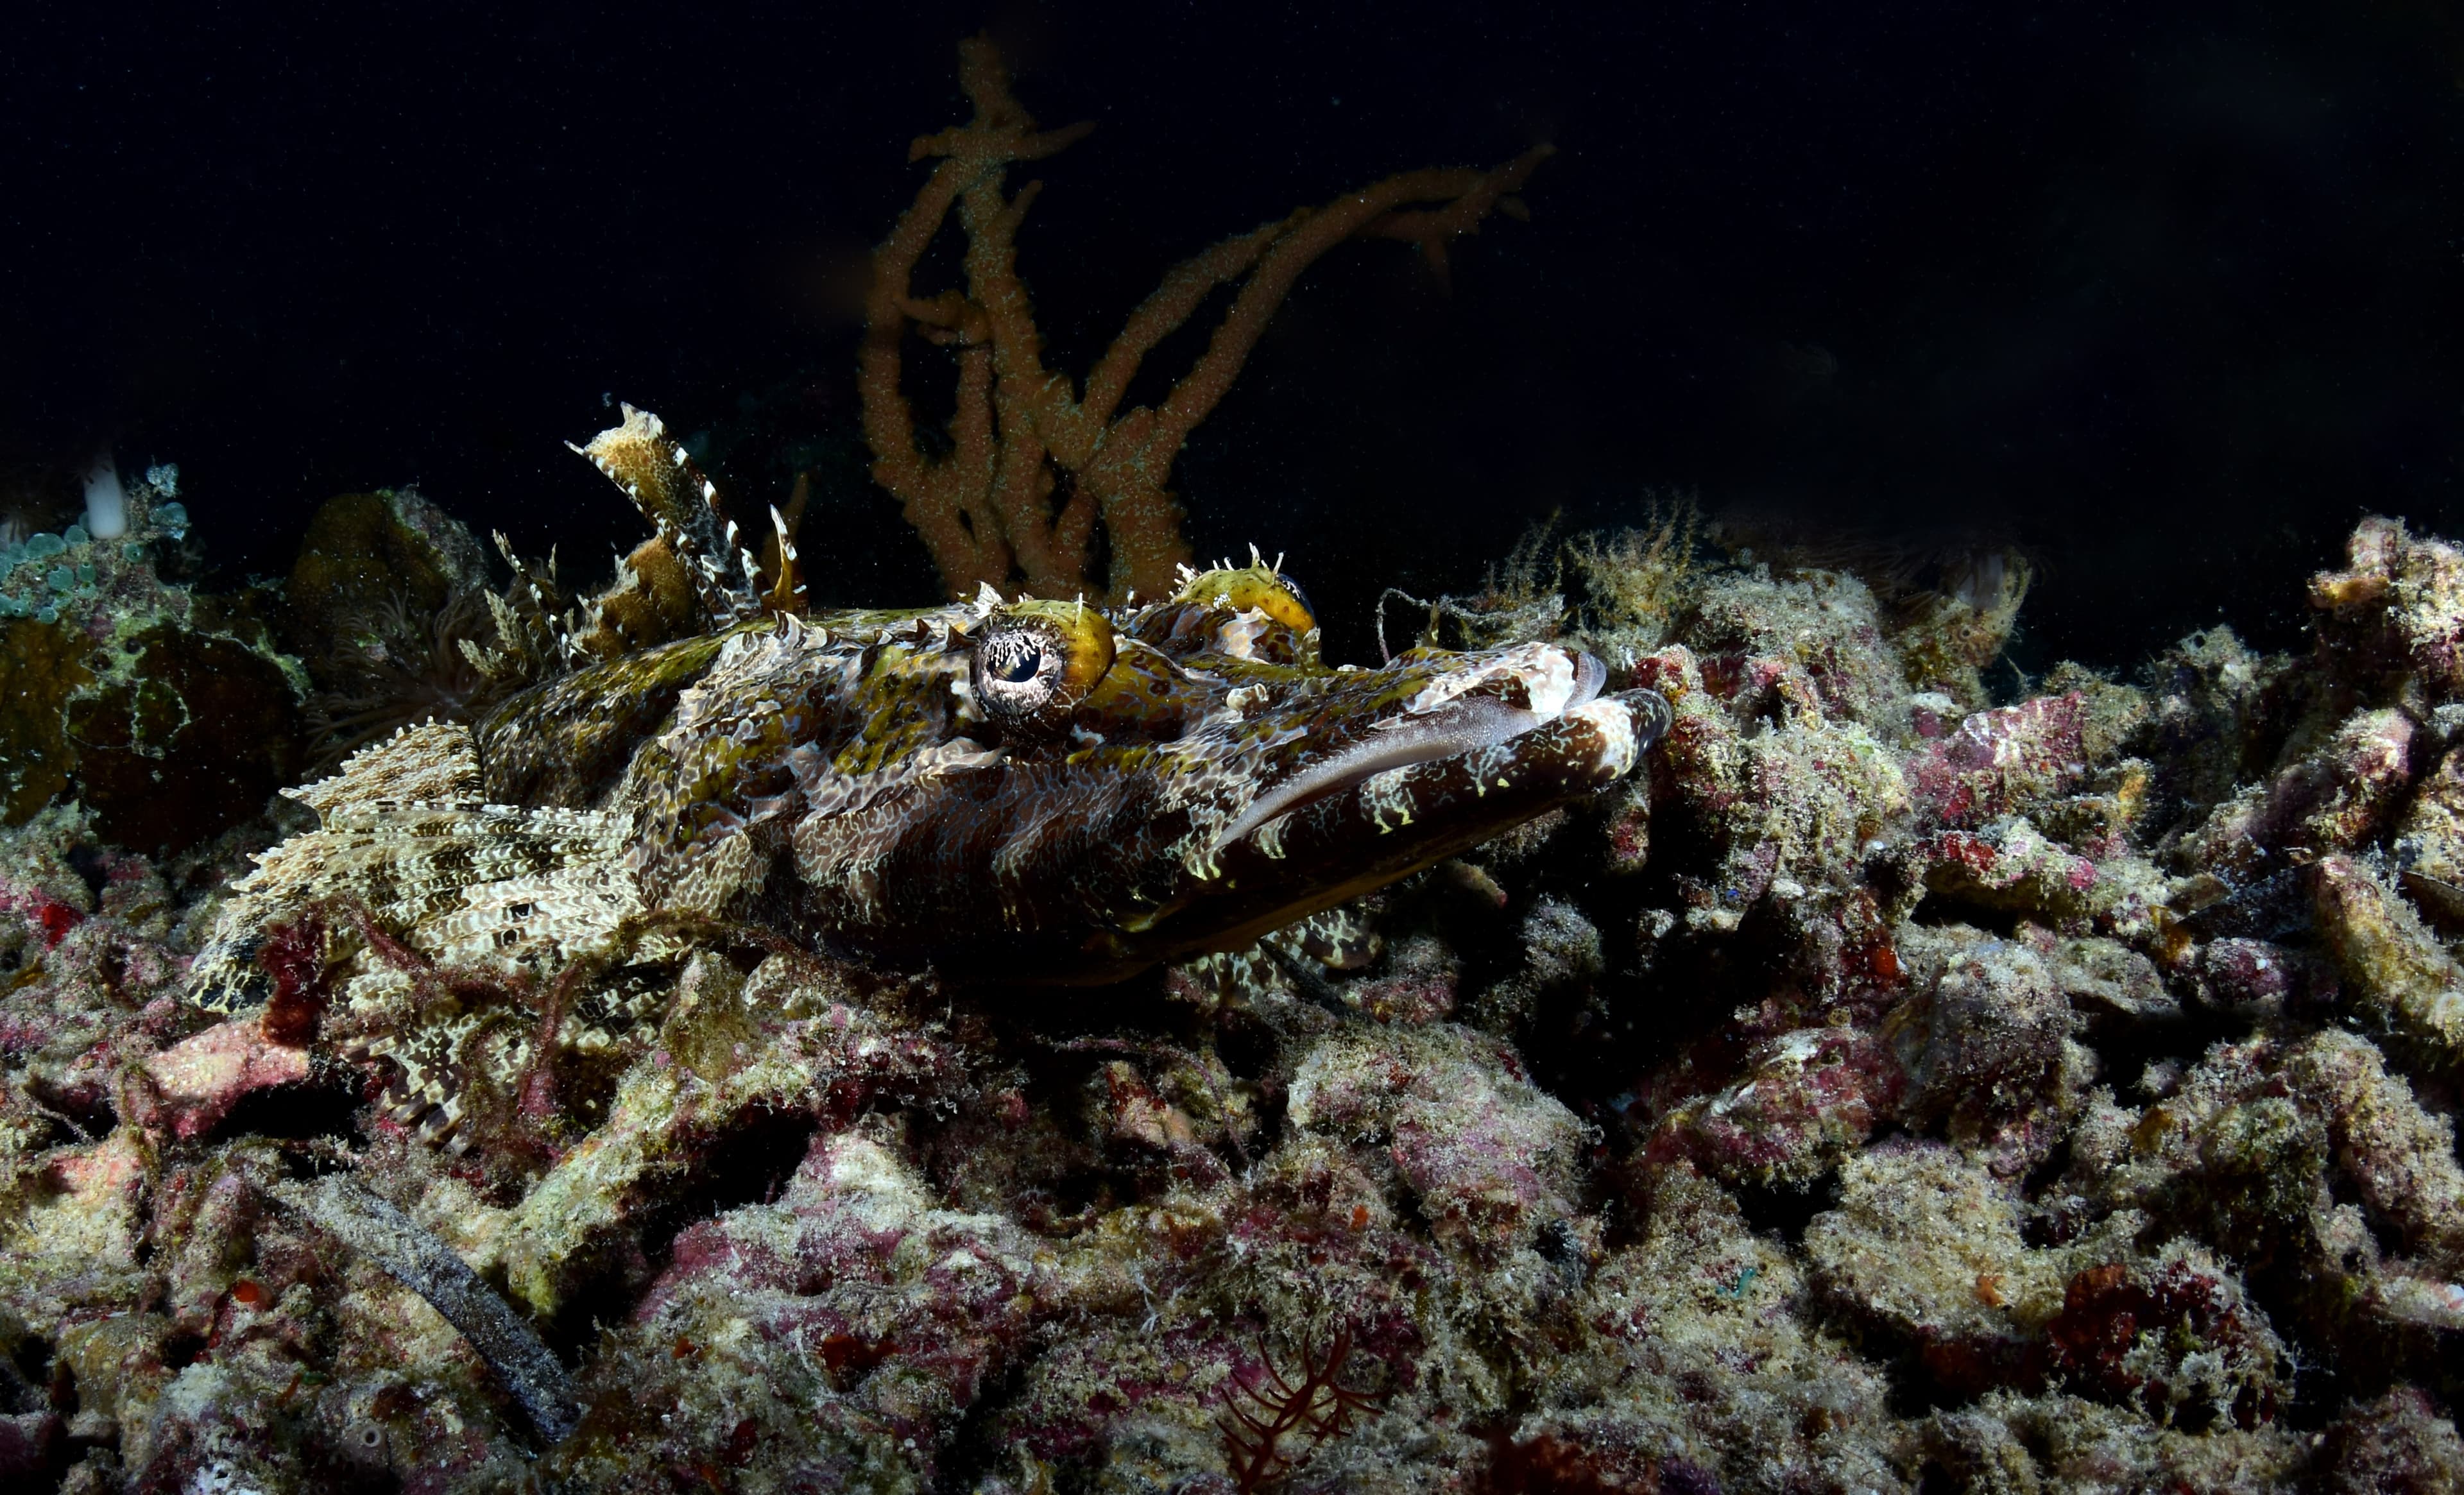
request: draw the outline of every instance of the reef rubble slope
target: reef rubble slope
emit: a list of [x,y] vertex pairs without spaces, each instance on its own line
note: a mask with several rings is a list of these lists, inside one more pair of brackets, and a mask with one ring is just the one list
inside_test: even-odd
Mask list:
[[[12,797],[0,854],[0,1484],[77,1490],[1614,1491],[2453,1489],[2464,1477],[2464,1178],[2453,1125],[2464,1062],[2464,549],[2371,518],[2313,587],[2309,650],[2262,657],[2221,627],[2165,649],[2127,680],[2067,665],[1991,696],[2026,567],[1997,561],[1941,592],[1888,591],[1844,572],[1699,556],[1662,531],[1529,552],[1431,621],[1477,639],[1575,643],[1672,705],[1674,724],[1631,779],[1347,910],[1379,942],[1200,960],[1096,993],[969,987],[710,930],[605,989],[650,1036],[639,1044],[567,1044],[439,1147],[385,1104],[407,1059],[328,1025],[322,935],[297,928],[256,952],[272,997],[237,1014],[189,1004],[187,969],[234,873],[298,819],[175,825],[108,772],[132,749],[95,721],[190,723],[213,650],[264,676],[252,710],[300,714],[300,664],[153,574],[162,511],[108,553],[46,555],[8,604],[15,687],[0,710]],[[416,517],[439,554],[478,555],[440,514],[391,495],[361,501],[374,531]],[[449,1015],[506,1000],[432,970],[405,978]],[[542,1038],[569,1020],[551,982],[521,1006]],[[250,793],[305,763],[246,760]]]

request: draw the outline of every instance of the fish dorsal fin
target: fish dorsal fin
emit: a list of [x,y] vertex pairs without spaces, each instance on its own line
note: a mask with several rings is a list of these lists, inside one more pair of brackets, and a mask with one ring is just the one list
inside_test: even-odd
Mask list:
[[573,447],[627,495],[688,573],[694,595],[713,627],[726,627],[757,614],[761,607],[756,561],[741,546],[736,527],[718,510],[716,489],[654,413],[623,405],[624,423],[598,433],[586,446]]

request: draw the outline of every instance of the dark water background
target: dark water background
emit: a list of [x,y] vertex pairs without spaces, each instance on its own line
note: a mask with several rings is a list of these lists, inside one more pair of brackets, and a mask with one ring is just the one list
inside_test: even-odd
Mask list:
[[[613,395],[710,440],[722,480],[746,498],[778,498],[798,466],[824,477],[804,536],[830,601],[921,602],[932,573],[889,499],[865,482],[850,370],[865,254],[923,179],[907,141],[963,119],[952,44],[987,24],[1010,50],[1021,98],[1046,126],[1092,118],[1096,134],[1036,170],[1048,184],[1020,241],[1055,365],[1081,373],[1168,264],[1220,237],[1403,167],[1500,161],[1543,139],[1562,147],[1527,192],[1533,216],[1461,245],[1444,293],[1402,245],[1350,245],[1313,269],[1177,472],[1199,548],[1287,550],[1347,655],[1363,653],[1377,586],[1464,587],[1537,517],[1631,521],[1650,493],[1693,492],[1706,508],[1942,550],[1976,534],[2018,540],[2040,561],[2022,650],[2122,665],[2220,614],[2271,644],[2298,638],[2300,582],[2366,509],[2464,532],[2464,27],[2454,7],[2411,0],[2247,5],[1713,4],[1561,8],[1541,16],[1461,5],[1032,7],[744,6],[120,9],[18,5],[0,58],[0,473],[17,501],[108,439],[127,470],[174,459],[201,533],[230,576],[284,571],[306,516],[332,493],[409,482],[475,525],[589,564],[639,532],[624,503],[561,444],[605,426]],[[1192,332],[1159,356],[1176,372],[1200,345]]]

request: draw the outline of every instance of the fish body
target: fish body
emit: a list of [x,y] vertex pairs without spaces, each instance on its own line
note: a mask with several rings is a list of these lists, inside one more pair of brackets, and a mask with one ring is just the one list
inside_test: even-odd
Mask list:
[[627,423],[583,449],[643,506],[695,592],[702,631],[576,668],[512,697],[477,724],[419,727],[354,757],[336,777],[292,793],[319,812],[320,827],[275,848],[245,882],[199,967],[209,984],[244,985],[254,942],[287,905],[338,896],[363,902],[393,936],[436,960],[551,970],[649,921],[697,918],[757,924],[810,947],[964,979],[1100,982],[1199,952],[1234,949],[1619,780],[1669,722],[1668,706],[1648,691],[1607,694],[1597,660],[1547,643],[1463,653],[1415,649],[1375,669],[1326,665],[1303,593],[1272,564],[1185,572],[1175,596],[1125,606],[981,594],[970,604],[806,616],[764,603],[754,565],[706,508],[712,490],[651,418],[627,409]]
[[[757,624],[719,643],[671,645],[674,705],[627,756],[604,799],[630,826],[627,869],[649,906],[772,923],[806,941],[954,973],[1098,981],[1188,953],[1243,945],[1281,924],[1376,887],[1622,776],[1665,719],[1656,697],[1600,697],[1596,664],[1545,644],[1471,655],[1413,651],[1375,671],[1320,665],[1313,630],[1238,601],[1240,591],[1295,593],[1266,567],[1197,574],[1174,600],[1124,611],[1030,602]],[[580,804],[610,772],[601,756],[539,749],[607,719],[592,701],[629,698],[642,667],[618,661],[508,705],[476,732],[478,769],[490,799]]]

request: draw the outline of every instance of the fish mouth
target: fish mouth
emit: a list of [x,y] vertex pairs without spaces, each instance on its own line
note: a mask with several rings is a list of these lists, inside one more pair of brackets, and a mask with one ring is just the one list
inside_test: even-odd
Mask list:
[[1602,694],[1591,670],[1574,664],[1568,690],[1550,705],[1552,715],[1475,698],[1449,701],[1395,743],[1359,748],[1253,804],[1190,868],[1195,881],[1174,911],[1198,915],[1184,920],[1165,912],[1125,941],[1165,958],[1243,947],[1287,923],[1376,889],[1622,779],[1673,720],[1667,701],[1648,690]]
[[[1535,644],[1505,651],[1494,661],[1435,680],[1407,705],[1402,715],[1376,723],[1367,737],[1265,792],[1215,834],[1209,850],[1219,852],[1291,812],[1345,793],[1381,775],[1503,746],[1595,701],[1606,682],[1606,667],[1594,655]],[[1519,686],[1528,707],[1516,707],[1491,689],[1501,684]]]

